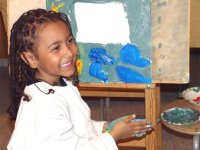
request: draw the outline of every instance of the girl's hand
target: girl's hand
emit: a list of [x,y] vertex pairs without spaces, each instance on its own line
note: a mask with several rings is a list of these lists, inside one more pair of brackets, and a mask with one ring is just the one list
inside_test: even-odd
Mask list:
[[152,128],[147,121],[143,120],[145,121],[132,121],[134,120],[136,116],[134,115],[130,115],[126,117],[115,125],[110,132],[110,133],[116,142],[117,141],[120,139],[131,137],[135,136],[136,134],[145,133],[152,130]]

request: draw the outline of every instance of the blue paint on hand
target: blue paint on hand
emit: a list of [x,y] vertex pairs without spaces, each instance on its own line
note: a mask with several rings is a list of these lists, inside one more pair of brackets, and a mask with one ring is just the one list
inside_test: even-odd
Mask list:
[[108,77],[106,72],[102,70],[101,64],[97,62],[92,62],[89,67],[89,72],[90,76],[97,78],[105,82],[109,81],[108,80]]
[[150,78],[145,78],[144,76],[137,72],[127,67],[121,66],[117,66],[115,69],[119,78],[122,82],[129,83],[152,83],[152,79]]
[[121,48],[120,51],[120,57],[121,61],[125,64],[130,64],[134,65],[138,67],[145,67],[149,65],[150,65],[150,61],[146,59],[141,57],[140,50],[136,45],[131,44],[127,44]]
[[115,62],[114,58],[113,58],[110,56],[108,54],[105,49],[101,48],[92,48],[89,53],[89,56],[91,60],[97,62],[101,64],[108,65],[113,65]]

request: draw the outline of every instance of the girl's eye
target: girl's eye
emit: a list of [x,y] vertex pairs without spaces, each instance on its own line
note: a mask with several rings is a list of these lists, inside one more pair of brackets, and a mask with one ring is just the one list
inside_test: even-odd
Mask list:
[[60,46],[54,46],[56,47],[52,48],[52,51],[59,50],[60,48]]
[[71,37],[67,40],[67,44],[70,44],[75,42],[73,37]]

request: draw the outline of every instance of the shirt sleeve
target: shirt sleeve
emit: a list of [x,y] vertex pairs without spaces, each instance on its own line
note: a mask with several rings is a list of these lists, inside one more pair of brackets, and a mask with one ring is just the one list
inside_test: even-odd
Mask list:
[[104,125],[108,122],[106,121],[98,121],[92,120],[92,123],[94,127],[97,132],[98,135],[101,135],[103,130]]

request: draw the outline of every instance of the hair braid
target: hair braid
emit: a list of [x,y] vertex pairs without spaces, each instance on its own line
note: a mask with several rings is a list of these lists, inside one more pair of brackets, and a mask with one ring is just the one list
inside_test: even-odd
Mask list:
[[[30,68],[28,64],[27,64],[22,60],[20,56],[23,52],[27,51],[36,52],[37,46],[39,30],[41,27],[41,25],[50,22],[57,21],[59,20],[64,22],[68,27],[71,33],[72,33],[70,23],[66,15],[62,13],[58,13],[51,11],[47,11],[43,9],[37,9],[33,10],[30,10],[22,15],[14,24],[11,30],[10,42],[9,55],[10,78],[11,100],[11,104],[8,109],[8,113],[9,113],[11,118],[15,120],[17,113],[21,97],[24,95],[23,91],[28,82],[32,78],[34,82],[35,70],[31,68]],[[25,97],[24,100],[30,100]]]

